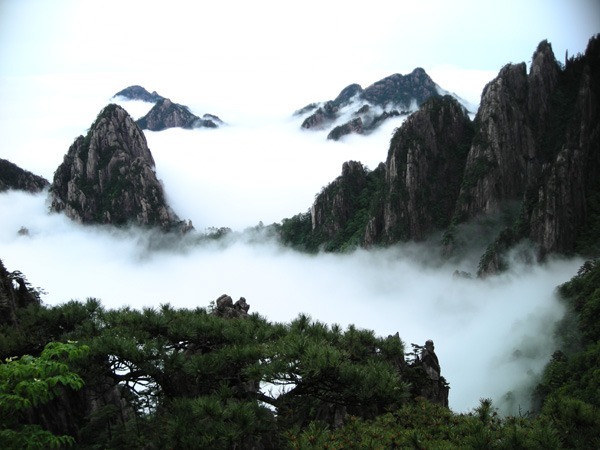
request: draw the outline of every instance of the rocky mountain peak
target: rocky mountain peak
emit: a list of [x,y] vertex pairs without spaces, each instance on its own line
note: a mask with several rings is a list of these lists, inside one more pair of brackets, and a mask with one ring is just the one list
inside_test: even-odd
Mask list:
[[302,124],[302,128],[315,130],[330,129],[327,138],[337,140],[350,133],[367,134],[378,128],[385,121],[393,117],[406,116],[415,110],[429,98],[440,95],[437,86],[423,68],[416,68],[408,75],[394,74],[376,82],[365,89],[358,84],[352,84],[344,88],[334,100],[320,103],[313,103],[297,111],[295,115],[307,115]]
[[120,91],[113,96],[113,98],[121,97],[130,100],[138,100],[151,103],[155,103],[164,98],[155,91],[151,93],[141,86],[137,85],[133,85],[126,88]]
[[358,84],[351,84],[342,90],[333,102],[334,104],[338,105],[343,105],[348,103],[357,95],[362,93],[363,91],[362,87]]
[[361,97],[365,100],[374,105],[378,105],[384,107],[390,104],[399,106],[403,109],[409,109],[413,103],[419,106],[425,102],[428,98],[439,95],[435,84],[426,72],[421,68],[416,68],[408,75],[394,74],[378,81],[365,89]]
[[146,115],[137,121],[138,125],[143,129],[147,129],[153,131],[160,131],[169,128],[175,127],[189,129],[202,127],[211,128],[217,128],[222,121],[216,116],[210,115],[205,115],[202,119],[191,112],[187,106],[181,105],[173,102],[167,98],[161,98],[155,105]]
[[80,135],[71,146],[65,156],[62,164],[57,168],[50,190],[52,198],[52,210],[63,211],[71,218],[81,223],[94,223],[124,225],[130,223],[145,226],[158,226],[164,230],[186,227],[170,209],[166,203],[162,186],[155,174],[154,161],[143,132],[123,108],[111,103],[101,111],[85,137]]
[[555,58],[551,44],[544,40],[538,46],[533,55],[532,62],[528,79],[529,86],[528,101],[527,105],[534,132],[543,128],[543,123],[547,120],[547,116],[551,107],[551,100],[552,94],[558,86],[561,70]]
[[459,191],[473,127],[466,111],[456,100],[449,96],[431,98],[406,120],[393,136],[386,162],[387,201],[383,204],[383,222],[380,236],[365,236],[365,244],[372,245],[379,239],[388,242],[410,239],[421,240],[436,229],[442,229],[448,225]]

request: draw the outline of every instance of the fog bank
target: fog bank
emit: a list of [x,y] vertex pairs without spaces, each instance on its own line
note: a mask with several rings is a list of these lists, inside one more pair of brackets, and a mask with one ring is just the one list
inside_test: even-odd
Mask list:
[[[234,298],[245,297],[252,310],[274,321],[288,322],[301,313],[307,313],[315,320],[372,329],[382,337],[398,332],[410,351],[410,342],[423,345],[426,339],[434,339],[443,374],[451,382],[450,405],[455,411],[464,411],[477,406],[480,397],[492,397],[500,407],[504,395],[533,381],[553,353],[552,324],[562,316],[563,309],[554,296],[554,288],[575,274],[582,261],[553,260],[541,266],[515,265],[511,272],[484,280],[456,278],[452,275],[456,268],[475,271],[476,261],[463,261],[458,265],[427,263],[423,255],[427,250],[416,243],[374,251],[358,251],[348,254],[301,254],[282,247],[270,238],[259,239],[240,235],[232,240],[193,245],[184,240],[175,246],[160,245],[161,235],[135,229],[119,230],[109,227],[77,225],[61,214],[48,214],[45,194],[31,195],[18,192],[0,193],[0,256],[8,270],[21,270],[32,284],[47,291],[44,301],[51,305],[74,299],[99,298],[107,308],[156,306],[165,302],[180,307],[204,307],[225,292]],[[514,403],[506,403],[507,413],[518,414],[518,406],[527,407],[527,399],[518,397]],[[18,235],[20,227],[28,228],[29,235]]]

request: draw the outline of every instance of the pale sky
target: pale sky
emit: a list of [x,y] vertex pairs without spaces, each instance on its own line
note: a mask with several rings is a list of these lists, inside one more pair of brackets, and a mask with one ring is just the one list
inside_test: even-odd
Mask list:
[[[312,101],[329,99],[351,82],[367,85],[386,75],[409,72],[417,66],[429,72],[453,69],[496,72],[508,62],[528,62],[539,41],[548,38],[561,61],[567,48],[571,54],[583,51],[589,38],[600,30],[600,3],[596,0],[530,0],[487,1],[477,0],[372,1],[364,2],[309,0],[298,2],[264,1],[191,1],[175,0],[168,2],[113,0],[94,2],[74,0],[0,0],[0,77],[57,74],[120,74],[129,82],[132,73],[142,80],[161,74],[173,85],[194,79],[198,90],[210,96],[233,94],[243,103],[245,91],[250,102],[259,99],[258,90],[266,99],[271,94],[278,98],[297,90],[316,92]],[[468,90],[457,77],[436,81],[448,90]],[[330,85],[340,87],[328,95]]]

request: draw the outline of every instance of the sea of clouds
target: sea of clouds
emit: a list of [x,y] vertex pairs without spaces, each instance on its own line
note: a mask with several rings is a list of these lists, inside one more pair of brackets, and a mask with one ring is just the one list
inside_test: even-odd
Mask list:
[[[428,244],[408,244],[375,251],[358,250],[348,254],[302,254],[281,246],[273,237],[243,231],[262,222],[266,225],[307,210],[321,188],[340,174],[343,161],[357,160],[373,169],[386,158],[390,137],[402,119],[392,120],[370,137],[350,136],[338,142],[326,141],[326,132],[300,130],[301,119],[291,114],[309,102],[333,99],[345,84],[322,98],[307,99],[300,96],[284,108],[273,99],[242,111],[220,107],[178,87],[171,96],[165,84],[144,86],[187,106],[196,114],[214,113],[228,124],[218,129],[172,130],[145,133],[170,204],[181,219],[191,219],[199,233],[210,227],[229,227],[234,231],[228,240],[198,243],[189,237],[170,242],[157,232],[76,224],[61,214],[49,213],[47,192],[35,195],[18,192],[0,193],[0,257],[9,271],[23,271],[31,284],[47,291],[43,299],[50,306],[73,299],[99,298],[107,308],[156,306],[164,302],[180,307],[206,306],[222,294],[246,298],[252,310],[274,321],[288,322],[303,312],[320,321],[371,329],[383,337],[398,332],[410,350],[410,343],[421,344],[433,338],[444,375],[450,383],[450,408],[461,412],[477,406],[479,398],[491,397],[508,413],[517,414],[519,406],[527,408],[528,398],[518,394],[532,384],[555,349],[551,328],[564,312],[554,292],[556,286],[574,276],[582,261],[553,259],[542,265],[526,265],[516,258],[510,272],[483,280],[453,277],[455,269],[476,272],[477,258],[442,263]],[[6,101],[0,109],[1,156],[49,180],[74,139],[85,132],[112,94],[129,85],[119,78],[96,79],[92,90],[90,80],[46,78],[6,81],[0,87]],[[137,119],[152,106],[143,102],[119,102]],[[506,400],[506,393],[513,392],[515,400]],[[29,233],[17,233],[24,226]]]

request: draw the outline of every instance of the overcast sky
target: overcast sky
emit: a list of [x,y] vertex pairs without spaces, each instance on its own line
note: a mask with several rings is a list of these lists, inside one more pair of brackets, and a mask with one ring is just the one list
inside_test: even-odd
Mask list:
[[[539,41],[549,39],[560,61],[567,50],[572,54],[583,51],[589,38],[600,30],[600,3],[596,0],[509,0],[505,1],[467,0],[440,0],[406,1],[373,0],[366,2],[307,0],[300,2],[263,1],[173,1],[168,2],[109,0],[98,2],[67,0],[0,0],[0,77],[58,74],[120,74],[124,83],[162,77],[170,89],[182,80],[194,80],[199,93],[215,100],[235,94],[235,101],[241,104],[266,99],[296,98],[296,91],[313,93],[310,102],[323,95],[332,95],[328,87],[334,84],[341,88],[352,82],[368,85],[384,75],[409,72],[417,66],[430,72],[447,69],[497,72],[505,63],[528,61]],[[458,78],[449,90],[469,90]]]

